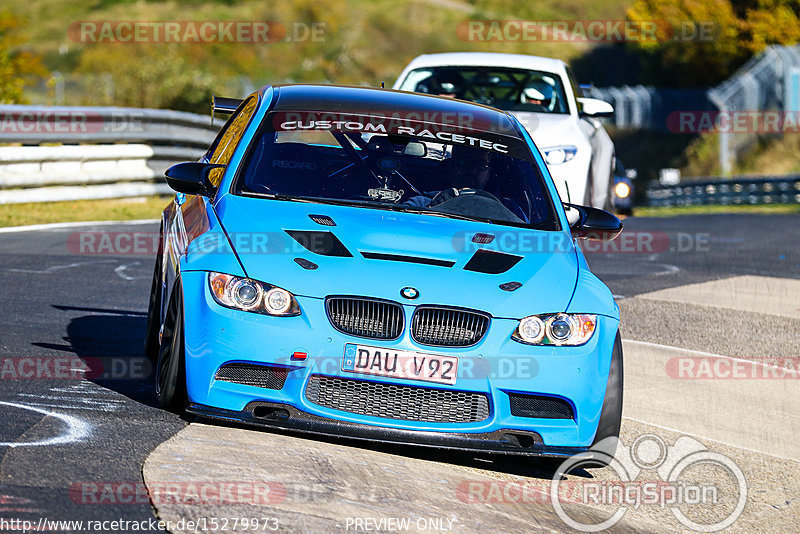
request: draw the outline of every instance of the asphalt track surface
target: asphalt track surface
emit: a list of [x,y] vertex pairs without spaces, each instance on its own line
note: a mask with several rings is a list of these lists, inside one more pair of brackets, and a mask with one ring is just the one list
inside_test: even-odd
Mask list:
[[[3,359],[0,402],[0,518],[28,519],[35,525],[41,520],[155,520],[156,512],[143,493],[142,466],[151,451],[186,427],[189,421],[155,407],[149,372],[141,359],[153,255],[85,254],[68,245],[78,232],[157,232],[156,223],[131,225],[102,225],[0,233],[0,287],[0,355]],[[762,351],[797,355],[797,320],[737,312],[734,331],[726,330],[730,316],[716,308],[709,313],[634,297],[659,290],[745,275],[800,280],[800,215],[710,215],[673,218],[632,218],[625,221],[626,235],[634,236],[623,251],[587,253],[593,271],[606,282],[618,298],[623,315],[623,338],[732,355],[755,343]],[[409,460],[433,461],[445,466],[472,465],[470,458],[449,458],[435,452],[413,452],[377,447],[376,451]],[[94,487],[110,487],[129,485],[121,494],[133,499],[106,498],[96,505]],[[506,463],[488,466],[500,473],[516,469]],[[36,379],[23,377],[37,364]],[[46,378],[59,366],[60,375]],[[762,328],[770,335],[757,337]],[[632,522],[627,529],[638,530]]]

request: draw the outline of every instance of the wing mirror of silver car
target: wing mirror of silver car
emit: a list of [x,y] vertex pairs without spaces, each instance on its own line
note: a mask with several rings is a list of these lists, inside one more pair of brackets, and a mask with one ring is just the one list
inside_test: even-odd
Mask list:
[[597,118],[610,117],[614,114],[614,109],[612,105],[602,100],[592,98],[580,97],[576,99],[580,108],[580,115]]

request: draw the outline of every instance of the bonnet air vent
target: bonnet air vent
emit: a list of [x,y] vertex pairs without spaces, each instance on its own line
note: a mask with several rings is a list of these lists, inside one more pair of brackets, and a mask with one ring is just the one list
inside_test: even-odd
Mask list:
[[519,262],[523,257],[514,255],[481,249],[478,249],[463,269],[488,274],[498,274],[506,272]]
[[309,217],[315,222],[321,225],[328,226],[336,226],[336,223],[330,217],[326,215],[310,214]]
[[490,243],[494,240],[495,236],[491,234],[481,233],[476,233],[472,238],[472,242],[480,244],[486,244]]
[[519,288],[522,287],[522,283],[514,281],[505,283],[499,285],[499,288],[505,291],[510,291],[508,292],[514,291]]
[[442,260],[431,258],[381,253],[369,252],[361,251],[362,256],[367,259],[383,260],[404,262],[446,267],[452,267],[455,263],[454,261]]
[[352,257],[352,255],[337,237],[332,233],[328,231],[303,231],[285,230],[293,239],[306,249],[313,253],[325,256],[342,257]]
[[294,259],[295,262],[303,268],[307,270],[316,270],[318,267],[318,265],[310,261],[299,257]]

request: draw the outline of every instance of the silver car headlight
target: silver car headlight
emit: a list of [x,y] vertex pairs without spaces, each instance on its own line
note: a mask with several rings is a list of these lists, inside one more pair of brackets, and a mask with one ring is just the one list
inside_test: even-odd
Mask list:
[[548,165],[560,165],[573,159],[577,152],[577,147],[570,145],[566,145],[564,146],[559,146],[544,148],[542,150],[545,161]]
[[564,345],[573,346],[585,344],[592,336],[596,328],[597,316],[593,314],[577,314],[557,313],[559,314],[537,315],[529,316],[522,319],[512,336],[514,340],[522,343],[536,345],[554,345],[559,346]]
[[300,307],[292,294],[284,289],[254,280],[216,272],[208,272],[208,281],[211,294],[217,303],[227,308],[276,316],[295,316],[300,314]]

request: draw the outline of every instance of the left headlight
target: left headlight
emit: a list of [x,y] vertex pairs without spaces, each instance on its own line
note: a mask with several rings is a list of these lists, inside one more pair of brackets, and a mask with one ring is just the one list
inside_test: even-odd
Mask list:
[[618,182],[615,186],[615,193],[618,198],[625,198],[629,196],[630,192],[630,187],[627,183],[623,182]]
[[295,316],[300,314],[299,306],[293,295],[284,289],[254,280],[215,272],[208,272],[208,280],[210,292],[217,303],[228,308],[276,316]]
[[511,338],[522,343],[536,345],[566,345],[573,346],[585,344],[592,336],[596,328],[597,316],[593,314],[572,314],[561,313],[548,315],[535,315],[523,318]]
[[571,160],[574,158],[577,152],[577,147],[569,145],[571,146],[559,146],[544,148],[542,150],[545,161],[548,165],[557,165],[562,164]]

